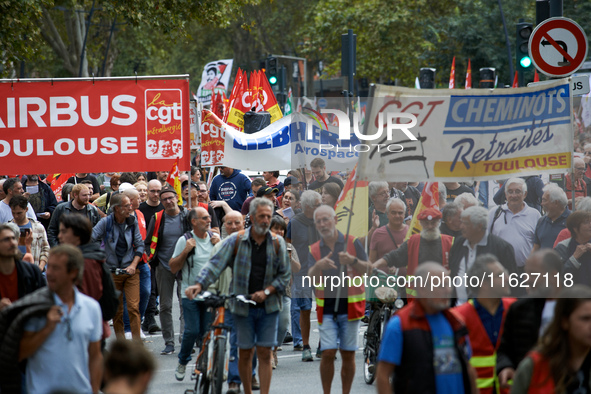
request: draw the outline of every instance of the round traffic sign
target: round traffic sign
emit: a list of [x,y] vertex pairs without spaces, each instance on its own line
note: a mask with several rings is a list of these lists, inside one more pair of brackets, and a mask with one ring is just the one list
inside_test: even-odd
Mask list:
[[545,74],[551,77],[562,77],[569,76],[581,67],[587,56],[587,52],[588,48],[586,35],[584,31],[577,23],[570,19],[559,17],[555,17],[544,21],[535,28],[530,38],[528,46],[529,54],[536,68]]

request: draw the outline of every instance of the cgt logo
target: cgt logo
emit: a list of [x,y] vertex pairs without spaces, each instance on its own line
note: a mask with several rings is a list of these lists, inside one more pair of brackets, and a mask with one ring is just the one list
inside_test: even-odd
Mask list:
[[182,118],[181,112],[182,106],[182,100],[181,91],[177,89],[172,89],[170,90],[146,90],[146,100],[147,104],[146,113],[146,118],[151,121],[157,120],[162,125],[169,125],[173,120],[177,120],[180,122]]

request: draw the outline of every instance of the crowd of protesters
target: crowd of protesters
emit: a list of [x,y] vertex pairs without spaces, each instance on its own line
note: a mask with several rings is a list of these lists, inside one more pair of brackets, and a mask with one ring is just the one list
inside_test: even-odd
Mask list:
[[[337,229],[336,205],[347,179],[347,173],[329,172],[324,161],[316,158],[307,170],[292,170],[284,177],[271,170],[251,179],[240,170],[221,166],[217,174],[193,165],[190,172],[181,173],[181,195],[167,182],[168,172],[76,174],[63,187],[59,200],[40,173],[0,179],[0,329],[0,392],[47,393],[59,391],[91,393],[125,386],[125,392],[144,392],[155,369],[154,358],[141,346],[146,335],[161,333],[165,344],[158,356],[167,357],[179,350],[175,379],[183,381],[194,350],[213,318],[198,296],[203,291],[250,295],[256,306],[230,301],[227,322],[231,326],[228,394],[270,391],[273,369],[278,368],[277,352],[288,346],[301,354],[303,363],[318,359],[323,392],[330,393],[338,350],[342,359],[342,392],[351,392],[360,327],[368,318],[364,287],[343,282],[336,288],[310,287],[303,278],[325,279],[345,273],[353,278],[379,270],[401,277],[491,278],[475,286],[469,281],[433,289],[414,283],[398,289],[405,305],[386,324],[375,372],[378,393],[401,392],[449,393],[472,392],[591,393],[591,195],[591,145],[584,145],[584,157],[574,159],[574,173],[567,172],[558,183],[534,176],[506,179],[490,202],[478,183],[439,182],[438,207],[417,210],[425,183],[370,182],[368,188],[367,233],[358,239]],[[179,299],[181,322],[177,337],[172,320],[174,296]],[[309,343],[314,310],[319,323],[320,343]],[[412,218],[420,222],[421,232],[407,237]],[[105,354],[106,341],[111,335],[110,321],[117,339]],[[60,370],[45,368],[60,363]]]

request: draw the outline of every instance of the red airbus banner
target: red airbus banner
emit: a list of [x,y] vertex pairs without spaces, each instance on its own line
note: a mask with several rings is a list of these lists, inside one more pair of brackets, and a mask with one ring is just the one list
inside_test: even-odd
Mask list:
[[188,79],[166,80],[102,80],[98,79],[94,81],[85,80],[25,82],[0,82],[0,166],[2,173],[51,173],[133,171],[167,171],[178,157],[180,170],[188,170],[190,165],[189,84]]

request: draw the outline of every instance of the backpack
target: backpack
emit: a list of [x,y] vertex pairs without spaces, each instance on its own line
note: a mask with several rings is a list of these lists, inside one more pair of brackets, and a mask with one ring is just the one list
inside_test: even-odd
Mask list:
[[[191,262],[188,266],[190,271],[194,264],[192,256],[193,257],[195,253],[195,248],[194,248],[188,253],[187,258],[187,265],[190,257]],[[192,235],[191,231],[188,231],[183,234],[185,241],[187,241],[192,238]],[[176,279],[182,281],[182,267],[175,275]],[[211,239],[213,233],[211,230],[207,230],[207,232]]]
[[101,297],[98,301],[100,305],[103,317],[103,320],[107,321],[114,318],[119,306],[119,297],[121,292],[116,289],[109,269],[104,261],[101,265],[102,267],[102,278],[103,292]]

